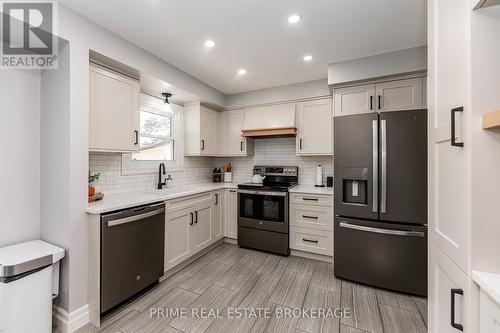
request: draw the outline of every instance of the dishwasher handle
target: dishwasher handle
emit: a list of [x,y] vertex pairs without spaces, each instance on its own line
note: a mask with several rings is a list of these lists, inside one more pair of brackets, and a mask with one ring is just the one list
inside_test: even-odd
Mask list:
[[161,208],[146,213],[134,215],[127,217],[108,221],[107,224],[108,227],[111,227],[128,223],[132,222],[146,218],[160,214],[164,212],[165,212],[165,208]]

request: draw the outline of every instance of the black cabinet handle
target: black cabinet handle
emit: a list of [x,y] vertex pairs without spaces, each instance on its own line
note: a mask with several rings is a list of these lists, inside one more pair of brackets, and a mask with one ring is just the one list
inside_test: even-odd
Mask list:
[[370,96],[370,110],[373,110],[373,96]]
[[303,148],[303,141],[302,137],[299,141],[299,149],[302,150]]
[[236,193],[238,191],[234,190],[230,190],[230,193]]
[[202,144],[201,150],[204,151],[205,147],[205,141],[203,140],[201,140],[201,144]]
[[313,216],[303,215],[303,218],[314,219],[318,219],[318,217],[317,216]]
[[380,111],[381,107],[381,95],[378,95],[378,108]]
[[451,326],[456,329],[460,331],[463,331],[463,325],[461,324],[457,324],[455,321],[455,295],[462,295],[463,297],[463,289],[451,289]]
[[243,143],[245,142],[241,141],[240,144],[240,149],[243,153]]
[[193,225],[194,220],[194,216],[192,211],[190,214],[190,221],[189,225]]
[[134,130],[134,136],[135,138],[134,145],[137,145],[139,140],[138,137],[138,130]]
[[305,242],[317,243],[316,244],[318,243],[318,240],[312,240],[304,238],[302,240]]
[[304,201],[316,201],[317,203],[318,199],[316,198],[303,198]]
[[195,213],[195,219],[194,223],[197,224],[198,222],[198,211],[193,212]]
[[451,145],[454,146],[459,147],[463,147],[465,143],[461,142],[456,142],[455,135],[455,116],[456,112],[462,112],[464,111],[463,107],[458,107],[451,110]]
[[219,201],[219,194],[215,194],[215,200],[216,198],[215,203],[215,205],[218,205]]

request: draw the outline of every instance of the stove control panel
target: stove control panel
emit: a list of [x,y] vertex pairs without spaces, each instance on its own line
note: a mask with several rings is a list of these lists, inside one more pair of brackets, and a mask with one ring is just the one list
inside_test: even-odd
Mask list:
[[298,175],[298,167],[296,166],[255,166],[253,170],[254,175],[255,174],[259,174],[263,176],[284,176],[297,177]]

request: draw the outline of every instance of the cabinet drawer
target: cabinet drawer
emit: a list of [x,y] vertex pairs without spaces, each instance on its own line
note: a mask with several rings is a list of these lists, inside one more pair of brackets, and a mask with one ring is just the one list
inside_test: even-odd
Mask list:
[[321,230],[291,226],[290,231],[290,245],[291,249],[331,256],[333,256],[333,231],[326,232]]
[[297,193],[292,193],[291,198],[291,203],[294,204],[299,204],[316,205],[333,207],[333,197],[328,195],[307,194]]
[[333,231],[333,207],[311,205],[299,204],[292,204],[290,211],[290,217],[291,225],[302,227],[328,231]]
[[166,204],[166,210],[170,212],[176,211],[178,210],[187,208],[194,205],[201,204],[208,202],[213,200],[213,196],[212,192],[207,194],[197,195],[184,197],[167,201]]

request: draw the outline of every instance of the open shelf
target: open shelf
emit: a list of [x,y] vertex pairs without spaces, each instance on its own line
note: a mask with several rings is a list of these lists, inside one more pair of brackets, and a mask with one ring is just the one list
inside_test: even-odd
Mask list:
[[482,117],[483,123],[483,129],[489,129],[500,128],[500,109],[497,109],[492,111],[483,113]]

